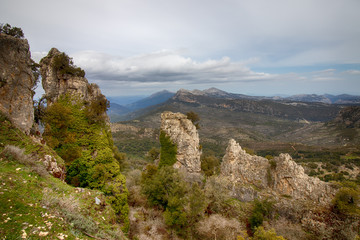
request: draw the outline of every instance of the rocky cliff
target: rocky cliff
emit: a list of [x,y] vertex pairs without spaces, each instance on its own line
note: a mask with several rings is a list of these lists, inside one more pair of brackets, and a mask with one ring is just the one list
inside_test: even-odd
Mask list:
[[101,93],[100,89],[97,85],[93,83],[89,84],[88,80],[84,77],[85,75],[84,71],[77,67],[73,65],[72,60],[66,55],[55,48],[52,48],[49,52],[47,56],[43,58],[40,62],[40,68],[42,79],[42,85],[45,92],[47,101],[50,105],[58,99],[58,97],[64,94],[77,95],[86,102],[90,102],[99,98],[106,98]]
[[227,178],[234,184],[241,185],[255,186],[260,189],[268,190],[271,189],[272,193],[278,195],[292,197],[290,198],[301,200],[309,200],[320,203],[327,203],[332,200],[336,192],[336,191],[331,185],[316,178],[306,175],[302,166],[298,165],[294,162],[289,154],[281,154],[270,161],[265,158],[251,155],[245,152],[235,140],[231,139],[228,146],[221,165],[221,175]]
[[164,131],[177,146],[177,156],[176,154],[177,161],[174,165],[174,167],[179,169],[183,169],[190,173],[199,173],[201,170],[201,164],[200,160],[201,152],[199,148],[199,136],[196,128],[192,122],[183,114],[180,113],[164,112],[161,115],[161,130]]
[[26,39],[21,39],[6,35],[7,34],[0,34],[0,109],[13,123],[19,129],[28,134],[33,124],[34,119],[33,98],[33,88],[35,83],[35,79],[31,69],[32,62],[29,49],[29,45]]

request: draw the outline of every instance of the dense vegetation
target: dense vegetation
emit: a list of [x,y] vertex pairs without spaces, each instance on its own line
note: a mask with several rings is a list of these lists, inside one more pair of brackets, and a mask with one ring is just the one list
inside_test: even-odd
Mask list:
[[128,209],[127,200],[128,192],[125,186],[125,178],[120,172],[120,165],[123,160],[123,155],[121,155],[113,144],[112,137],[108,127],[105,123],[104,119],[101,120],[102,113],[97,110],[93,112],[93,106],[99,106],[103,111],[107,109],[102,102],[94,102],[87,106],[79,99],[75,96],[63,95],[58,100],[46,109],[45,116],[43,120],[45,124],[45,130],[43,136],[49,146],[50,146],[66,161],[67,171],[66,181],[74,186],[86,187],[101,190],[108,196],[111,203],[119,217],[119,220],[124,223],[124,229],[127,230],[128,226]]

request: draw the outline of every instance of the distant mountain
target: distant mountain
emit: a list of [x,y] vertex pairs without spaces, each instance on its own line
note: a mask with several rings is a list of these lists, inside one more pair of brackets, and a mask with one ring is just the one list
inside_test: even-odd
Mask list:
[[257,100],[264,99],[273,99],[273,97],[255,96],[250,96],[242,94],[229,93],[219,89],[215,88],[208,88],[210,89],[202,90],[198,90],[196,89],[191,91],[183,89],[181,89],[177,92],[180,93],[190,93],[194,95],[201,96],[205,96],[217,98],[228,99],[259,99]]
[[141,99],[131,103],[122,105],[117,103],[120,101],[124,102],[133,99],[138,99],[139,97],[140,96],[127,97],[121,98],[123,97],[110,97],[110,106],[107,112],[110,118],[111,122],[116,122],[124,119],[123,116],[131,112],[148,107],[150,107],[154,105],[160,104],[166,101],[175,95],[176,94],[165,90],[159,92],[155,93],[148,97],[142,98]]
[[113,122],[119,121],[120,120],[119,117],[130,112],[131,110],[121,105],[110,101],[110,106],[107,112],[108,116],[110,117],[110,121]]
[[[223,91],[215,89],[210,89],[202,91],[198,90],[190,91],[182,89],[166,102],[135,111],[121,117],[123,124],[127,124],[140,128],[157,128],[160,124],[160,114],[165,111],[186,113],[192,111],[197,113],[200,118],[200,128],[199,133],[204,147],[214,149],[215,152],[222,152],[230,137],[241,141],[253,144],[266,141],[274,142],[279,141],[291,142],[294,141],[304,144],[337,145],[347,144],[349,142],[346,130],[339,129],[333,125],[327,125],[331,120],[332,122],[343,108],[344,110],[344,105],[319,102],[292,101],[287,99],[280,99],[243,96],[229,94]],[[354,139],[359,135],[355,135]]]
[[175,95],[175,93],[165,90],[155,93],[148,97],[142,99],[133,103],[125,105],[128,109],[132,110],[132,111],[144,108],[162,103],[166,101]]
[[107,98],[111,103],[115,103],[124,106],[128,104],[130,104],[140,100],[146,97],[147,96],[143,96],[140,95],[136,96],[107,96]]
[[284,99],[292,101],[309,102],[319,102],[333,104],[347,104],[356,105],[360,104],[360,96],[346,95],[348,94],[337,95],[323,94],[325,95],[307,94],[303,94],[299,95],[294,95],[286,98]]

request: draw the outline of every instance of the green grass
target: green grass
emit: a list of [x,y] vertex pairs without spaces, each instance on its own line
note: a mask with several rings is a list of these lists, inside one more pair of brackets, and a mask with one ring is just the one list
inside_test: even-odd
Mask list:
[[[106,202],[106,198],[101,192],[87,189],[80,189],[81,191],[66,184],[60,180],[50,176],[46,177],[42,177],[35,173],[28,167],[8,158],[3,157],[0,162],[0,235],[5,239],[19,239],[26,234],[26,239],[59,239],[59,237],[66,235],[68,239],[94,239],[89,236],[105,239],[125,239],[120,229],[120,225],[116,224],[116,217],[114,212],[110,205]],[[95,196],[101,200],[102,204],[98,205],[95,204]],[[39,235],[47,235],[42,237]]]
[[41,158],[47,155],[51,155],[55,157],[57,162],[59,166],[64,166],[64,161],[54,153],[56,152],[46,145],[43,145],[34,141],[25,134],[18,129],[14,127],[8,119],[0,112],[0,153],[4,149],[6,145],[12,145],[20,147],[25,149],[25,153],[27,154],[31,153],[32,155],[36,155]]

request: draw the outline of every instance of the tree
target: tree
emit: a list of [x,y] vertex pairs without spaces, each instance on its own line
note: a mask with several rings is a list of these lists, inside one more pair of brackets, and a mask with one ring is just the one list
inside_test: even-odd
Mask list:
[[204,173],[206,176],[210,176],[214,175],[219,172],[220,162],[218,158],[217,158],[213,155],[205,155],[201,157],[201,169]]
[[191,111],[186,114],[186,115],[189,120],[191,120],[194,125],[195,125],[196,129],[200,129],[199,123],[200,119],[199,115],[192,111]]
[[161,131],[160,134],[160,142],[161,146],[160,153],[160,159],[159,166],[160,168],[164,166],[172,166],[177,160],[176,156],[177,152],[177,145],[173,143],[169,136],[168,137],[164,131]]
[[20,38],[20,39],[24,38],[24,34],[21,28],[15,27],[11,27],[11,25],[7,23],[5,24],[0,24],[0,34],[4,33],[5,34],[12,36],[16,38]]

